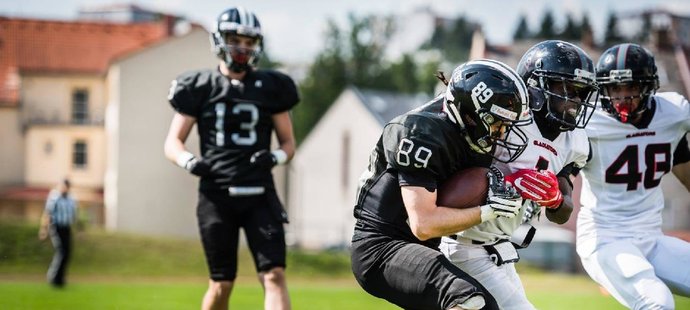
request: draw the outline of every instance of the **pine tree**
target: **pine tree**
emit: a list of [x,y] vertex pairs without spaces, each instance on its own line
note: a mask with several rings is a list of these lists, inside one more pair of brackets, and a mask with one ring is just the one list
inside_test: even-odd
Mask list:
[[619,32],[617,28],[617,22],[618,20],[614,12],[609,12],[604,39],[605,44],[608,46],[614,45],[623,41],[623,39]]
[[527,22],[527,17],[523,14],[520,15],[518,24],[513,36],[513,40],[516,41],[521,40],[528,39],[532,37],[532,34],[529,29]]
[[554,19],[552,11],[549,9],[547,9],[542,19],[541,24],[540,30],[537,37],[543,39],[553,39],[556,35],[554,28]]

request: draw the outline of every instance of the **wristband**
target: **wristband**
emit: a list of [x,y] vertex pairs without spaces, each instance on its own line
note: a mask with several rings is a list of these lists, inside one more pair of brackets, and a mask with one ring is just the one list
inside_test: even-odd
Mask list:
[[175,161],[178,166],[184,169],[186,169],[186,164],[192,159],[196,157],[191,153],[187,151],[182,151],[184,152],[179,153]]
[[276,163],[280,165],[286,163],[287,161],[288,156],[287,156],[286,152],[281,149],[278,149],[270,152],[275,157],[276,161]]

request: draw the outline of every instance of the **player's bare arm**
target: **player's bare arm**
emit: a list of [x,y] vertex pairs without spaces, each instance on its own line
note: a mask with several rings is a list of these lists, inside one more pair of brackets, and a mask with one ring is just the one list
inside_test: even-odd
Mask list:
[[409,225],[414,235],[422,241],[455,233],[481,223],[481,213],[479,207],[460,209],[441,207],[436,206],[437,191],[432,192],[422,187],[405,186],[401,188],[401,193],[409,219]]
[[184,144],[191,130],[196,122],[195,118],[191,116],[179,113],[174,114],[164,145],[164,150],[166,157],[173,162],[175,162],[180,154],[187,151]]
[[294,155],[295,149],[295,141],[290,116],[288,111],[283,112],[272,115],[272,118],[280,149],[286,153],[288,162]]

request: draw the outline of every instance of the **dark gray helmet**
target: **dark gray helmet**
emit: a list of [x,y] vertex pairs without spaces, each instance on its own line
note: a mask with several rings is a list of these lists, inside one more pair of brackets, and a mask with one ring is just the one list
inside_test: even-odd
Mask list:
[[[641,46],[636,44],[625,43],[616,45],[606,50],[600,57],[596,67],[597,73],[597,80],[601,89],[601,102],[604,109],[622,122],[627,122],[643,112],[647,109],[647,103],[649,96],[653,95],[659,87],[659,79],[657,73],[654,56],[647,50]],[[628,98],[614,98],[617,99],[632,99],[636,97],[641,98],[641,104],[639,104],[635,111],[629,111],[625,105],[621,106],[614,106],[607,87],[615,84],[639,84],[641,90],[639,95]]]
[[[527,138],[525,134],[519,127],[531,123],[531,116],[528,104],[528,96],[526,87],[515,71],[503,63],[492,60],[476,60],[462,64],[453,71],[444,96],[444,111],[448,114],[450,119],[458,125],[470,146],[474,151],[483,154],[490,154],[500,161],[509,162],[514,160],[523,152],[527,145]],[[508,158],[496,158],[495,154],[496,146],[504,148],[509,152]],[[501,121],[506,130],[504,135],[492,129],[491,124]],[[517,140],[508,141],[511,134],[518,136]]]
[[[580,48],[568,42],[557,40],[547,40],[539,43],[530,48],[523,56],[518,64],[517,71],[528,87],[531,101],[530,106],[537,121],[546,121],[549,126],[561,131],[568,131],[577,128],[584,128],[588,122],[596,106],[596,93],[597,88],[593,63],[590,57]],[[567,109],[560,104],[567,104],[576,107],[571,109]]]
[[[210,38],[213,52],[222,60],[223,60],[228,68],[236,72],[242,72],[247,70],[258,63],[260,57],[263,44],[263,37],[260,23],[255,14],[246,10],[242,7],[233,7],[220,14],[215,24],[215,30],[211,33]],[[241,48],[228,43],[227,39],[229,35],[235,35],[249,37],[256,40],[256,47],[252,49]]]

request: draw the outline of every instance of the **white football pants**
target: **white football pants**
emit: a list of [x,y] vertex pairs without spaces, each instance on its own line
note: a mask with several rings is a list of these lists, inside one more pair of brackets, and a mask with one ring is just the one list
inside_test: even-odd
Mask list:
[[690,296],[690,243],[671,237],[658,234],[640,234],[640,237],[619,239],[599,240],[597,245],[591,244],[596,240],[588,240],[584,242],[578,242],[578,253],[585,269],[591,278],[608,290],[620,303],[631,309],[675,309],[672,292],[684,296]]
[[527,299],[524,288],[518,275],[515,268],[514,263],[508,263],[498,266],[491,260],[487,251],[480,245],[465,244],[446,242],[442,242],[440,246],[441,252],[455,265],[481,283],[493,296],[501,309],[512,310],[535,309],[533,305]]

